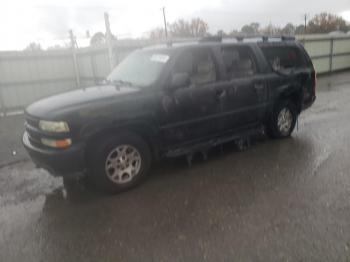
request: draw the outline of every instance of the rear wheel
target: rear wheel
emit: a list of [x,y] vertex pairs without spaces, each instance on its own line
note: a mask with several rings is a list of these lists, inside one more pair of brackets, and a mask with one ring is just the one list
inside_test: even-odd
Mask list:
[[127,133],[101,139],[95,144],[95,149],[90,158],[91,160],[91,172],[90,176],[94,184],[100,189],[106,192],[115,193],[131,188],[139,184],[147,176],[151,163],[151,153],[148,145],[142,138],[134,134]]
[[284,101],[276,105],[274,109],[273,113],[267,127],[268,134],[273,138],[285,138],[290,136],[293,131],[294,130],[297,118],[297,112],[295,106],[292,102],[288,101]]

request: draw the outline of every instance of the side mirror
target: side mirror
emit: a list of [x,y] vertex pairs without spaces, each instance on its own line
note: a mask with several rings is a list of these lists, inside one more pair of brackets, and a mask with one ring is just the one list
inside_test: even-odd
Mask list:
[[189,75],[188,73],[175,73],[171,75],[170,88],[172,90],[189,85],[190,84],[190,80]]

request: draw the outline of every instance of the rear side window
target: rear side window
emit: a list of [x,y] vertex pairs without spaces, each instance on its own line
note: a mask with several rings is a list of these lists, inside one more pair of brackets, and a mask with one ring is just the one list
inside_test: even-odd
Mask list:
[[254,75],[257,71],[255,60],[251,50],[247,47],[238,47],[230,46],[228,47],[222,47],[222,53],[223,61],[225,66],[226,72],[230,79],[239,78],[249,77]]
[[294,47],[274,47],[270,46],[272,47],[262,47],[261,49],[265,56],[265,57],[271,66],[274,70],[278,70],[291,69],[304,67],[306,63],[299,49],[298,49]]

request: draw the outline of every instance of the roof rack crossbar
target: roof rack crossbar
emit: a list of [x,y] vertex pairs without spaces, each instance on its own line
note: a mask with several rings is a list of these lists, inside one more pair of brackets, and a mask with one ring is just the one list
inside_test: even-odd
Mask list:
[[[243,42],[245,38],[246,39],[260,39],[264,42],[268,42],[270,40],[275,39],[279,39],[282,41],[295,41],[295,37],[294,36],[278,35],[253,35],[247,36],[239,35],[232,38],[235,39],[239,42]],[[229,38],[224,38],[221,36],[208,36],[200,39],[199,38],[199,42],[222,42],[223,39],[231,39]]]
[[245,39],[260,39],[264,42],[268,42],[270,38],[271,39],[281,39],[281,41],[295,41],[295,37],[294,36],[276,35],[253,35],[249,36],[236,36],[237,41],[243,41]]
[[201,38],[200,37],[199,42],[222,42],[223,37],[221,36],[206,36]]

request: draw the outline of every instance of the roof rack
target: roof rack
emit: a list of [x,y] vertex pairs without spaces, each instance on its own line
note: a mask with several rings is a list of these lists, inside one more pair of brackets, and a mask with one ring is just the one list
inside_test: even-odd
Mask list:
[[223,38],[222,36],[207,36],[203,37],[200,40],[199,38],[199,42],[222,42]]
[[234,39],[238,42],[242,42],[246,39],[257,39],[258,42],[260,38],[262,42],[269,42],[267,41],[271,40],[290,41],[295,41],[295,37],[294,36],[276,35],[269,36],[265,35],[255,35],[247,36],[239,35],[234,37],[228,38],[224,38],[221,36],[212,36],[204,37],[199,40],[199,42],[221,42],[226,39]]

